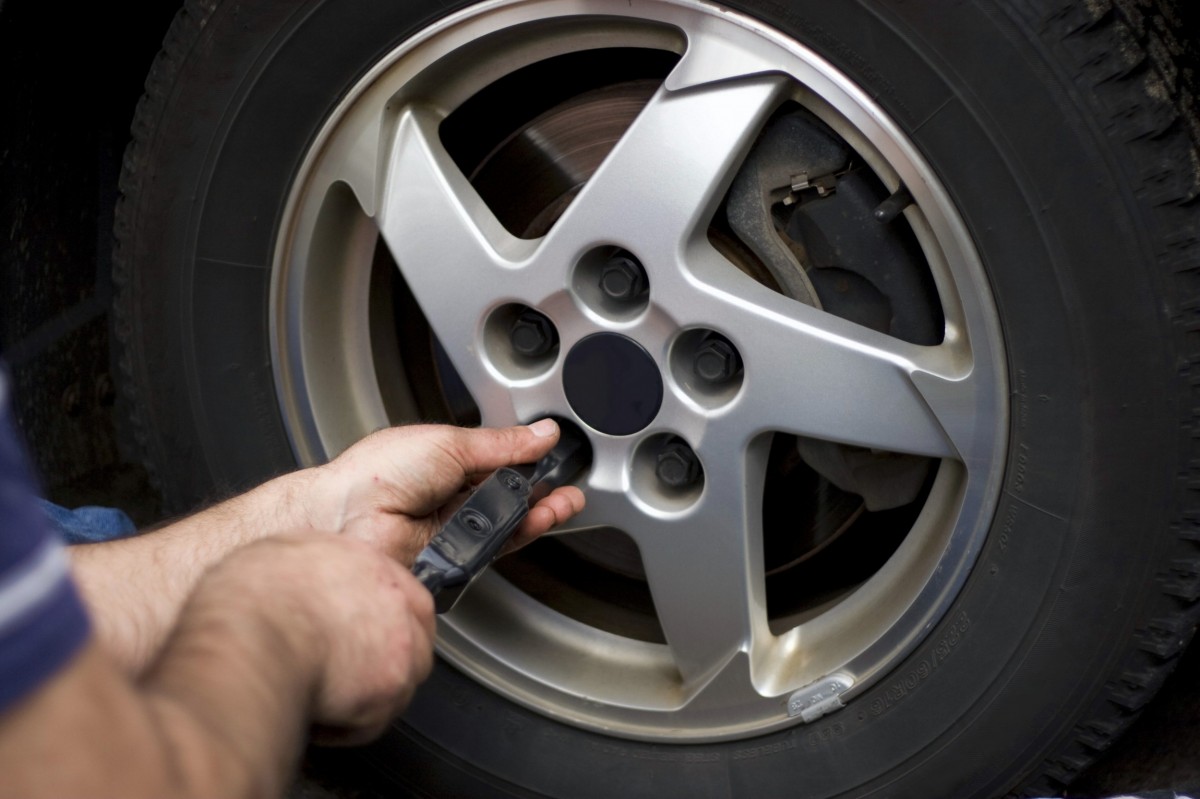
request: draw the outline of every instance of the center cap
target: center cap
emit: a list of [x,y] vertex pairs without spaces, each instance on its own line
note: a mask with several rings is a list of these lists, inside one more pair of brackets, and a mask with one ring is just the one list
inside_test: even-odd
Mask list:
[[663,398],[663,384],[659,368],[650,355],[640,344],[625,336],[613,333],[598,333],[584,338],[571,349],[564,362],[563,383],[567,400],[580,419],[595,430],[612,435],[629,435],[645,429],[658,413]]

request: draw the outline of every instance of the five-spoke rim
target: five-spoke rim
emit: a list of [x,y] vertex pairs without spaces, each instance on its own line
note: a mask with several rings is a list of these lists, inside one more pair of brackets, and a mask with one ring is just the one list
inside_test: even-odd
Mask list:
[[[384,397],[369,323],[375,246],[382,241],[488,425],[519,423],[550,413],[575,418],[561,375],[566,355],[583,339],[604,331],[636,341],[660,367],[664,385],[660,409],[646,428],[627,435],[591,434],[596,459],[586,481],[589,508],[559,535],[601,526],[622,529],[637,543],[666,645],[605,632],[551,610],[496,574],[487,574],[439,627],[439,652],[454,664],[496,690],[547,715],[615,734],[652,739],[716,740],[763,732],[798,721],[788,699],[835,686],[843,703],[896,663],[947,612],[987,533],[1004,458],[1007,408],[1000,327],[980,263],[948,197],[914,147],[861,90],[809,50],[748,18],[690,0],[640,4],[638,11],[599,0],[587,1],[543,0],[486,3],[447,18],[390,53],[350,90],[320,133],[299,173],[284,217],[273,272],[271,328],[281,406],[299,459],[320,462],[376,427],[413,417],[411,397]],[[918,347],[774,293],[731,265],[706,236],[708,224],[766,119],[784,100],[802,104],[850,143],[891,190],[904,184],[916,200],[905,213],[930,266],[945,317],[945,337],[938,345]],[[580,49],[643,46],[677,53],[678,62],[599,168],[545,235],[527,240],[505,230],[439,139],[439,124],[467,97],[520,66]],[[768,629],[763,571],[761,497],[771,435],[782,433],[937,459],[941,463],[920,515],[894,556],[857,589],[780,635]],[[578,285],[578,271],[591,253],[611,248],[634,254],[650,277],[649,300],[634,313],[614,316]],[[699,393],[672,353],[691,331],[713,328],[733,343],[742,360],[738,390],[718,397]],[[668,435],[686,440],[703,464],[703,489],[682,495],[657,485],[644,469],[646,441]],[[555,355],[533,364],[512,358],[496,314],[515,305],[537,309],[553,322],[558,341]]]

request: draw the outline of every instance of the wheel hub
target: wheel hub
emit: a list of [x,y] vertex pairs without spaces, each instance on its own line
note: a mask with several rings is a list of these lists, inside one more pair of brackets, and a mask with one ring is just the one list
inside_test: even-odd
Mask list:
[[658,414],[663,399],[663,382],[658,366],[645,348],[627,336],[613,333],[600,333],[586,337],[571,349],[563,366],[563,384],[569,404],[583,422],[597,431],[616,436],[630,435],[645,429]]

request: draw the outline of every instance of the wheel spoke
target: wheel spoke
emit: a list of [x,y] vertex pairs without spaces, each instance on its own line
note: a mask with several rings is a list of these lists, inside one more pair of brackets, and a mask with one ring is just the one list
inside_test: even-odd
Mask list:
[[688,268],[702,282],[691,291],[667,300],[671,311],[684,316],[685,324],[710,325],[719,320],[718,328],[738,346],[744,360],[744,387],[725,423],[742,430],[747,438],[772,430],[887,451],[961,460],[970,465],[978,429],[990,428],[986,420],[975,420],[976,390],[969,345],[961,339],[948,338],[943,344],[931,347],[913,345],[789,299],[759,285],[709,251],[693,253]]
[[691,87],[778,72],[778,64],[762,46],[761,40],[743,29],[728,27],[719,31],[698,29],[689,31],[687,49],[665,82],[666,87],[673,91]]
[[533,246],[506,233],[437,140],[435,116],[420,109],[408,109],[401,115],[389,157],[385,194],[379,219],[380,233],[435,333],[468,388],[482,405],[487,387],[494,383],[479,354],[482,321],[499,299],[518,295],[517,265],[528,256]]
[[631,500],[626,490],[597,488],[594,484],[588,484],[587,489],[587,503],[582,511],[565,523],[554,528],[550,534],[556,536],[564,536],[597,528],[611,527],[623,530],[631,529],[644,522],[644,516]]
[[381,104],[363,103],[346,116],[324,145],[325,153],[308,179],[308,190],[317,196],[325,197],[333,185],[340,183],[350,188],[363,212],[369,217],[376,217],[379,203],[379,193],[381,130],[385,115]]
[[761,564],[761,510],[759,506],[765,460],[765,445],[760,441],[741,457],[713,459],[707,468],[703,497],[683,515],[643,519],[636,528],[628,530],[638,543],[661,625],[687,690],[692,693],[702,690],[720,673],[727,670],[738,653],[750,653],[767,639],[765,601]]
[[540,255],[559,263],[595,245],[616,244],[631,250],[649,263],[674,258],[683,240],[702,234],[764,118],[777,102],[785,83],[777,77],[763,76],[674,92],[660,88],[548,235]]

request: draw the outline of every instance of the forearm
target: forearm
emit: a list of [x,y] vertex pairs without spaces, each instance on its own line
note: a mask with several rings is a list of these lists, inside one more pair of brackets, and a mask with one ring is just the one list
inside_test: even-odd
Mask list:
[[134,684],[95,641],[38,693],[0,718],[0,765],[5,795],[36,797],[84,796],[159,797],[264,797],[281,795],[299,757],[322,652],[319,638],[306,635],[304,623],[281,618],[290,610],[257,595],[268,588],[243,584],[188,604],[177,630],[146,677]]
[[219,579],[187,603],[178,626],[141,682],[141,689],[173,747],[182,779],[200,796],[280,796],[294,770],[304,742],[325,643],[314,631],[301,606],[288,604],[277,582],[251,586],[244,581],[222,584]]
[[72,662],[33,695],[0,717],[0,765],[6,795],[34,798],[72,796],[172,797],[187,795],[181,772],[168,756],[175,750],[161,731],[155,714],[94,639]]
[[303,531],[311,526],[298,499],[308,488],[314,474],[310,469],[274,479],[251,491],[153,531],[118,541],[76,546],[69,549],[73,573],[93,619],[101,643],[128,673],[139,674],[159,651],[187,599],[204,573],[232,552],[256,540],[286,532]]
[[5,795],[36,797],[82,796],[161,797],[279,797],[294,770],[310,723],[316,723],[337,742],[363,742],[377,735],[404,706],[432,666],[433,608],[430,594],[403,568],[362,542],[322,535],[294,535],[249,545],[208,572],[181,611],[176,628],[142,678],[134,683],[94,641],[80,657],[20,706],[0,715],[0,765]]
[[[180,762],[189,784],[205,786],[204,796],[278,796],[294,769],[310,725],[316,722],[326,742],[357,743],[374,739],[405,705],[432,665],[433,611],[431,596],[407,571],[361,542],[316,535],[297,535],[249,546],[209,573],[184,608],[178,626],[141,682],[143,689],[189,759]],[[214,766],[229,773],[214,776]]]

